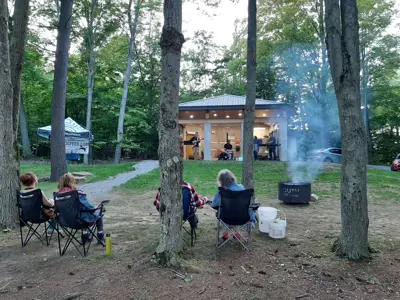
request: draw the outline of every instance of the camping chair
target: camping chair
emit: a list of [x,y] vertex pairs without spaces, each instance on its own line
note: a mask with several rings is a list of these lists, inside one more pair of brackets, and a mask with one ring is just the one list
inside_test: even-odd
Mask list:
[[[97,208],[88,210],[81,210],[81,204],[80,204],[78,191],[74,190],[74,191],[63,193],[54,193],[55,207],[58,235],[59,252],[61,256],[65,254],[66,251],[71,244],[71,242],[83,257],[87,256],[93,237],[104,247],[106,247],[104,243],[97,238],[97,227],[96,223],[88,223],[80,218],[81,212],[90,212],[94,213],[98,211],[98,216],[103,217],[105,211],[104,206],[111,200],[104,200]],[[82,237],[83,230],[87,230],[89,237],[87,242],[82,242],[81,237],[77,238],[76,235],[80,231]],[[64,247],[61,246],[60,231],[59,226],[66,235],[66,241]]]
[[[186,233],[190,235],[190,246],[194,246],[194,243],[197,237],[196,232],[197,224],[198,222],[196,214],[197,209],[195,205],[192,204],[192,196],[191,192],[189,188],[183,188],[182,191],[183,213],[183,229],[184,229]],[[185,226],[186,223],[189,223],[190,227],[190,232]]]
[[[254,189],[250,189],[241,191],[231,191],[220,187],[219,192],[221,199],[217,214],[217,239],[216,248],[218,249],[232,239],[236,239],[247,251],[251,251],[251,238],[252,220],[248,209],[258,210],[259,204],[253,203],[254,199]],[[223,225],[230,237],[220,244],[219,240],[220,230],[220,225]],[[248,234],[247,240],[239,234],[239,231],[245,229]],[[238,231],[234,228],[238,226]]]
[[[22,193],[17,190],[17,205],[19,213],[20,229],[21,241],[22,247],[26,246],[32,237],[36,236],[44,246],[49,246],[54,230],[54,226],[49,234],[48,230],[49,230],[51,223],[49,217],[43,214],[43,208],[44,208],[42,200],[43,195],[40,189],[34,190]],[[24,238],[23,227],[27,227],[28,231]],[[41,234],[40,231],[41,227],[44,227],[44,230]]]

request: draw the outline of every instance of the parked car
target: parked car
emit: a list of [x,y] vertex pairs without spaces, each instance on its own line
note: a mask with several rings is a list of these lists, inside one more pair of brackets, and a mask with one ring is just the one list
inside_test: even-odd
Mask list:
[[339,148],[326,148],[324,149],[319,149],[309,152],[308,158],[311,160],[320,161],[327,163],[341,163],[342,159],[342,150]]
[[392,171],[400,171],[400,154],[398,154],[392,163],[391,168]]

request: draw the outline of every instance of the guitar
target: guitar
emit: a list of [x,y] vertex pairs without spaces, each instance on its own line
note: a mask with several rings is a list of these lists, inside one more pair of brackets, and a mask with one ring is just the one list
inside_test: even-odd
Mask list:
[[201,140],[204,140],[204,138],[198,138],[194,140],[193,139],[193,143],[192,141],[193,147],[191,148],[193,148],[197,147],[200,143]]

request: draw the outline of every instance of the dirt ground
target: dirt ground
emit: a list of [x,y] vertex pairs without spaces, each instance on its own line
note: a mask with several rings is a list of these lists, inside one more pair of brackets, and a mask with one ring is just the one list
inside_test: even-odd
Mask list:
[[[158,235],[158,215],[151,202],[156,192],[149,192],[142,195],[115,193],[106,213],[105,229],[113,235],[113,256],[107,257],[102,246],[95,246],[86,259],[81,257],[72,246],[63,257],[59,257],[56,238],[47,249],[35,239],[21,249],[18,231],[0,234],[0,300],[87,299],[131,299],[138,300],[161,299],[242,299],[246,300],[265,299],[380,299],[400,299],[400,204],[394,200],[380,201],[370,198],[370,240],[373,247],[379,250],[370,262],[354,263],[335,257],[329,250],[340,229],[340,213],[339,200],[323,197],[307,206],[289,206],[281,204],[275,199],[258,199],[264,206],[273,206],[284,210],[288,218],[287,238],[283,240],[273,240],[255,230],[253,236],[253,251],[249,254],[233,242],[216,252],[215,248],[216,228],[214,211],[208,207],[198,210],[200,222],[197,244],[184,252],[185,268],[178,270],[162,268],[150,261],[156,247]],[[191,279],[185,281],[176,275],[176,271]]]

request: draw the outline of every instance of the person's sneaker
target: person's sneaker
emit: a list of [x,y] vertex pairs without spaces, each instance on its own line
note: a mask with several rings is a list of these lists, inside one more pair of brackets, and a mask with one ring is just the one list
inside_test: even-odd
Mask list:
[[97,233],[98,243],[100,244],[104,244],[105,242],[105,240],[104,233]]
[[229,239],[230,235],[229,233],[225,233],[223,236],[223,240],[224,238],[225,240]]
[[87,233],[83,233],[81,239],[82,237],[82,243],[85,244],[89,242],[89,234]]
[[237,233],[236,235],[235,233],[235,237],[239,240],[241,239],[241,235]]

